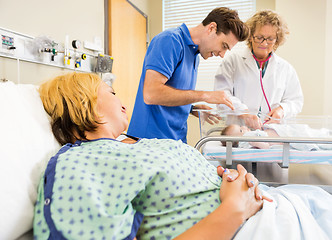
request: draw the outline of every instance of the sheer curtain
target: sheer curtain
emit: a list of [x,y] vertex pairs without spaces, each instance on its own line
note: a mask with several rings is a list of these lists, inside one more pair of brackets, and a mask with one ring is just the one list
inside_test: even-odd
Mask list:
[[[163,29],[180,26],[184,22],[189,28],[195,26],[202,22],[202,21],[213,8],[220,7],[228,7],[237,10],[241,20],[245,21],[255,12],[256,0],[163,0]],[[200,60],[200,64],[198,69],[198,73],[196,89],[199,90],[213,90],[214,80],[214,76],[221,60],[221,57],[212,57],[206,60],[202,58]],[[239,42],[231,51],[237,51],[245,46],[245,42]]]

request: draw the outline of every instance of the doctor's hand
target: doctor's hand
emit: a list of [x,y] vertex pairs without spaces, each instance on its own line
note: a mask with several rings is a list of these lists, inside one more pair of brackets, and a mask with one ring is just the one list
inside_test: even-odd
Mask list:
[[[201,113],[202,119],[209,123],[209,124],[213,125],[219,123],[219,120],[223,119],[218,115],[214,114],[212,114],[208,111],[202,111]],[[206,110],[211,110],[212,108],[206,105],[202,104],[197,104],[199,105],[193,105],[193,109],[191,113],[193,115],[197,117],[199,117],[198,111],[194,111],[197,110],[201,109]]]
[[284,111],[282,107],[280,105],[279,107],[272,109],[267,115],[271,117],[272,118],[265,118],[265,120],[264,124],[279,123],[280,123],[281,120],[284,116]]
[[258,116],[251,114],[243,114],[239,116],[240,118],[244,120],[245,125],[250,128],[257,129],[261,129],[262,125],[262,123],[260,119],[259,120]]
[[223,91],[207,91],[203,93],[205,94],[202,100],[208,103],[215,104],[224,104],[233,110],[234,110],[234,107],[232,102],[225,92]]

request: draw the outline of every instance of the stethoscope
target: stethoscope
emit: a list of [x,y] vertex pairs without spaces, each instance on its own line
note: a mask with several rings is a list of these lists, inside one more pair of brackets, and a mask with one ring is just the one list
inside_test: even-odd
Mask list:
[[271,112],[271,108],[268,100],[266,96],[262,81],[263,75],[262,77],[263,68],[262,70],[263,63],[267,62],[272,56],[272,54],[270,54],[270,56],[265,60],[259,60],[255,57],[254,53],[253,55],[254,59],[259,63],[260,69],[259,68],[260,72],[260,83],[263,94],[264,97],[266,102],[269,109],[269,112]]

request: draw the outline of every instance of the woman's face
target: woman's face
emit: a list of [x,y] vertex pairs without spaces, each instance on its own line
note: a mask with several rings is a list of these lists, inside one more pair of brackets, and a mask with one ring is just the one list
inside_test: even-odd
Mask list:
[[97,107],[97,111],[101,118],[101,122],[106,123],[102,125],[108,125],[113,133],[116,135],[120,135],[124,131],[125,131],[128,125],[128,118],[126,114],[126,109],[121,103],[121,102],[117,96],[116,98],[113,88],[108,85],[104,82],[102,82],[99,87],[98,92]]
[[263,60],[267,59],[268,55],[272,52],[277,38],[277,28],[271,25],[264,25],[264,26],[256,28],[256,30],[252,37],[252,43],[253,51],[255,55],[259,60]]

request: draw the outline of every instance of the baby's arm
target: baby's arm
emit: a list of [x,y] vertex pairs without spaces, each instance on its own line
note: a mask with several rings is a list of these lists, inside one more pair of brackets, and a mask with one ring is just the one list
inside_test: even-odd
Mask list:
[[250,142],[248,143],[254,147],[261,149],[268,149],[270,148],[270,144],[267,142]]

